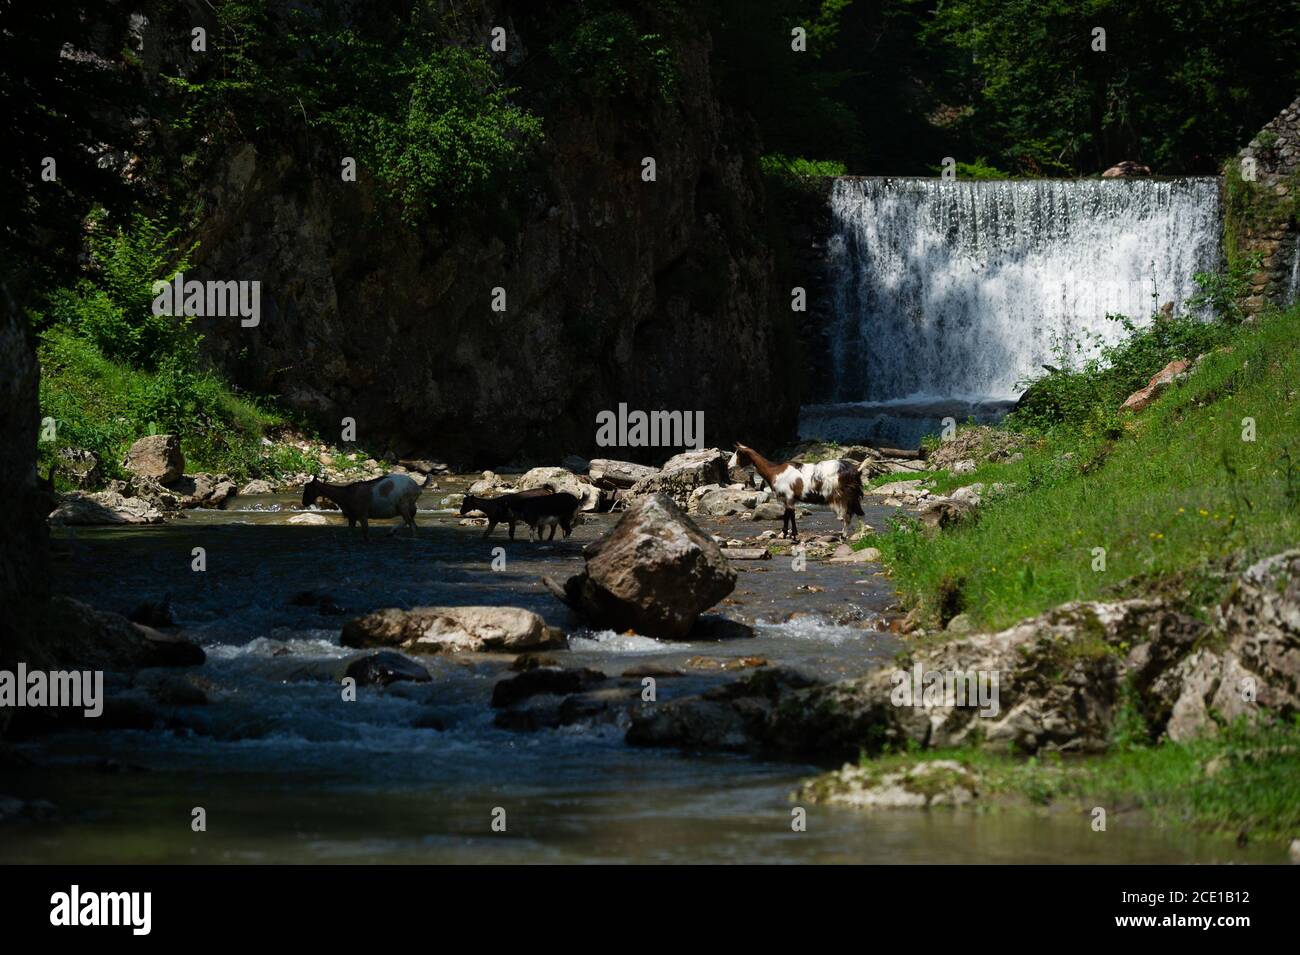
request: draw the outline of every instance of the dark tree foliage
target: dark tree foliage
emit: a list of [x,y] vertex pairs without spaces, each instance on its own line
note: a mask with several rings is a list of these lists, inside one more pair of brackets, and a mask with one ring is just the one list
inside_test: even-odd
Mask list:
[[1141,160],[1160,173],[1212,173],[1300,91],[1300,0],[949,0],[939,3],[924,32],[929,47],[949,54],[945,82],[966,111],[960,126],[966,141],[1014,172],[1065,174],[1098,172],[1122,159]]
[[[128,118],[137,108],[142,96],[131,61],[128,37],[128,12],[114,3],[97,0],[81,2],[41,3],[28,0],[0,0],[0,125],[5,131],[4,168],[0,175],[0,229],[5,254],[0,257],[0,280],[29,289],[36,269],[49,274],[74,268],[88,197],[107,207],[126,207],[133,193],[120,171],[125,150],[131,147]],[[54,181],[42,178],[47,158],[54,160]],[[105,8],[118,14],[111,19],[116,29],[105,26]]]
[[[708,32],[717,89],[729,106],[756,118],[767,154],[835,161],[853,173],[930,174],[943,158],[1018,175],[1094,174],[1121,159],[1135,159],[1164,174],[1213,172],[1300,90],[1300,0],[698,0],[508,0],[500,10],[517,28],[527,50],[524,61],[487,55],[478,3],[431,0],[311,1],[217,0],[191,10],[161,1],[69,0],[57,4],[0,0],[0,116],[9,135],[0,193],[7,270],[29,261],[66,264],[80,247],[80,222],[92,205],[126,209],[139,191],[122,165],[133,151],[143,156],[153,182],[177,176],[183,154],[219,151],[222,142],[250,140],[283,148],[328,136],[349,144],[414,220],[435,208],[456,210],[492,193],[502,173],[534,158],[547,114],[572,109],[618,110],[625,118],[675,106],[677,54],[687,33]],[[139,11],[173,44],[161,54],[141,50],[130,23]],[[210,26],[208,53],[185,55],[191,12]],[[144,142],[160,128],[168,130],[170,152]],[[57,161],[57,182],[39,178],[46,156]],[[795,27],[807,32],[807,52],[790,48]],[[1097,28],[1105,29],[1106,50],[1094,50]]]
[[[930,174],[945,155],[972,165],[982,158],[1014,175],[1092,175],[1123,159],[1142,161],[1163,174],[1211,173],[1300,91],[1300,0],[737,0],[710,0],[720,85],[727,97],[757,117],[769,152],[843,162],[853,173]],[[791,28],[808,30],[808,52],[791,51]],[[1105,51],[1094,49],[1096,28],[1105,30]]]

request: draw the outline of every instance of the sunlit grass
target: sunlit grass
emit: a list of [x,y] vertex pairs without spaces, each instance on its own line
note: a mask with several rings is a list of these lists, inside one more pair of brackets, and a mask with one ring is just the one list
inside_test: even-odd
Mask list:
[[969,476],[939,475],[934,485],[939,492],[976,481],[1014,485],[1007,494],[990,498],[969,522],[933,535],[903,524],[858,544],[880,547],[902,597],[941,623],[955,612],[969,613],[981,626],[1001,627],[1066,601],[1137,593],[1157,585],[1199,604],[1213,599],[1227,582],[1227,570],[1300,543],[1300,352],[1300,307],[1240,328],[1225,347],[1208,355],[1197,372],[1141,413],[1125,417],[1121,434],[1058,429],[1027,448],[1021,461],[988,463]]

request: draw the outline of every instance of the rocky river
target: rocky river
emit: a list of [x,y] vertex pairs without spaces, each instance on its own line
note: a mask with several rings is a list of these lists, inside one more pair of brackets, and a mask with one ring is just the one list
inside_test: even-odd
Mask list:
[[[540,582],[542,574],[560,578],[582,567],[581,548],[613,526],[618,514],[588,514],[568,541],[531,545],[524,529],[512,544],[500,527],[491,539],[441,502],[469,479],[446,478],[423,496],[417,537],[387,536],[385,526],[366,544],[335,514],[323,525],[289,525],[300,504],[289,494],[238,497],[224,510],[191,510],[163,525],[59,529],[53,546],[54,588],[98,607],[128,613],[139,603],[169,597],[181,633],[203,646],[208,658],[200,668],[143,671],[111,688],[104,724],[35,737],[17,745],[3,792],[24,802],[33,822],[6,826],[0,861],[428,862],[755,861],[782,862],[1241,861],[1249,855],[1220,840],[1155,829],[1137,813],[1116,818],[1125,838],[1099,840],[1076,813],[899,810],[873,813],[809,805],[806,831],[791,829],[792,793],[825,765],[627,745],[625,708],[593,706],[562,726],[517,729],[492,706],[493,686],[519,668],[512,654],[422,655],[432,680],[360,687],[355,702],[343,701],[339,678],[358,652],[339,646],[342,623],[377,608],[428,605],[501,605],[531,609],[570,634],[568,649],[548,651],[544,662],[603,673],[607,696],[637,696],[645,673],[655,673],[659,701],[687,696],[763,667],[788,666],[823,680],[850,677],[893,657],[900,640],[889,631],[891,589],[876,565],[815,562],[795,571],[789,557],[735,562],[739,582],[719,610],[755,628],[753,638],[664,644],[638,635],[584,630]],[[722,538],[749,539],[768,525],[736,518],[704,519],[701,526]],[[819,507],[800,523],[806,535],[830,532],[835,518]],[[867,506],[867,522],[883,525],[892,508]],[[191,570],[195,546],[206,549],[207,571]],[[190,826],[196,807],[205,809],[206,832]],[[493,547],[505,550],[505,568],[492,570]],[[504,832],[491,826],[504,810]]]

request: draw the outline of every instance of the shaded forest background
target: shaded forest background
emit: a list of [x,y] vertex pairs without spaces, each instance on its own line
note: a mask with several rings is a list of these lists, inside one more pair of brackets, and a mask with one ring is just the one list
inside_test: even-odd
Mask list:
[[[48,266],[53,235],[76,235],[88,205],[138,201],[104,157],[132,147],[123,114],[160,119],[171,127],[178,165],[191,166],[226,139],[290,139],[304,128],[370,143],[373,161],[409,215],[470,204],[494,189],[543,131],[546,112],[568,96],[601,99],[628,110],[673,97],[673,40],[684,31],[706,29],[712,34],[714,75],[725,103],[754,117],[765,154],[806,169],[867,174],[929,175],[950,155],[967,175],[1062,176],[1095,174],[1122,158],[1147,163],[1157,174],[1211,174],[1300,88],[1300,0],[746,0],[583,0],[501,4],[530,44],[526,60],[453,47],[450,39],[483,5],[433,0],[329,1],[305,5],[226,0],[209,5],[217,19],[208,54],[181,71],[162,70],[165,83],[143,82],[149,59],[132,51],[125,33],[136,4],[97,1],[52,4],[0,1],[0,111],[10,132],[13,173],[0,183],[6,241],[24,249],[35,236]],[[46,155],[64,156],[58,189],[41,188],[31,173]],[[807,53],[792,52],[791,30],[807,29]],[[98,56],[59,56],[67,43]],[[1094,50],[1096,28],[1105,30],[1105,52]]]
[[[1211,174],[1294,96],[1300,83],[1300,3],[1247,0],[907,0],[750,3],[723,1],[715,37],[729,94],[758,117],[768,151],[838,161],[854,174],[932,175],[943,156],[1015,176],[1068,176],[1094,174],[1125,158],[1142,162],[1164,175]],[[769,21],[795,22],[803,18],[812,24],[808,57],[790,57]],[[1105,52],[1094,50],[1094,31],[1105,30]]]
[[[1158,175],[1212,174],[1300,90],[1300,0],[580,0],[74,0],[56,5],[0,0],[0,119],[9,133],[0,185],[0,286],[27,317],[43,367],[42,408],[59,419],[62,438],[110,460],[137,434],[185,429],[191,455],[214,470],[270,474],[259,439],[281,421],[275,386],[239,386],[210,361],[189,323],[150,314],[151,284],[194,262],[194,234],[212,213],[199,198],[245,145],[266,157],[353,156],[380,198],[381,231],[430,250],[471,237],[515,241],[526,209],[550,173],[587,150],[638,163],[659,132],[698,119],[726,139],[694,159],[711,164],[723,153],[744,157],[744,183],[704,177],[693,200],[760,274],[768,247],[785,271],[808,205],[788,202],[809,176],[832,174],[932,175],[952,156],[962,177],[1089,176],[1125,159],[1147,164]],[[707,316],[719,312],[716,267],[703,267],[680,293]],[[601,359],[601,330],[592,314],[574,314],[565,333]],[[586,130],[605,142],[560,141],[565,128]],[[489,50],[492,29],[507,26],[507,50]],[[56,181],[40,177],[45,157],[59,157]],[[206,49],[192,48],[193,27],[205,28]],[[796,29],[806,30],[806,51],[793,50]],[[762,200],[755,168],[765,173],[768,202]],[[791,338],[774,318],[773,340]]]

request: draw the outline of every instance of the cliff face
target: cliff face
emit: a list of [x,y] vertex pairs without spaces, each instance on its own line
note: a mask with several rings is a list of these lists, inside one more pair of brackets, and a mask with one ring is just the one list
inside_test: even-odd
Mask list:
[[[773,256],[761,235],[763,192],[757,162],[759,143],[750,125],[718,101],[710,74],[710,36],[703,28],[673,39],[678,74],[675,100],[638,110],[551,98],[544,105],[545,141],[520,196],[495,198],[461,226],[405,227],[379,199],[363,168],[356,183],[341,182],[339,155],[302,141],[277,150],[246,144],[230,151],[205,189],[197,261],[187,278],[261,280],[262,324],[245,330],[236,319],[200,320],[210,356],[241,386],[283,396],[331,435],[345,416],[356,419],[358,443],[381,452],[426,452],[477,465],[595,451],[596,415],[601,409],[703,410],[707,445],[740,440],[763,446],[791,434],[797,410],[798,357],[787,292],[773,288]],[[504,23],[515,55],[527,58],[529,37],[518,33],[503,4],[485,3],[477,28]],[[669,451],[604,448],[609,456],[660,459]],[[657,181],[642,181],[642,158],[655,158]],[[493,289],[505,289],[506,312],[492,311]],[[521,98],[546,96],[522,80]]]
[[782,239],[778,254],[778,286],[788,297],[792,288],[801,287],[806,290],[806,309],[795,316],[802,354],[802,381],[797,390],[804,405],[834,401],[834,340],[836,304],[833,292],[830,250],[836,229],[830,199],[834,178],[826,177],[806,183],[803,188],[779,190],[768,204],[775,228]]

